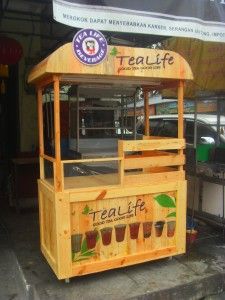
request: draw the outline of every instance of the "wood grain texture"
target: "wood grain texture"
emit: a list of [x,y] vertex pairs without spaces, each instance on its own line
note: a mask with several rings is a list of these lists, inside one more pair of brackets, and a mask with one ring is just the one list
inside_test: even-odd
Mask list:
[[62,176],[61,157],[61,153],[60,132],[60,109],[59,88],[59,79],[56,75],[54,78],[54,137],[55,151],[55,155],[54,170],[54,181],[55,189],[58,193],[62,191]]
[[172,154],[170,155],[160,155],[148,157],[132,158],[134,157],[126,158],[124,161],[124,169],[128,170],[141,168],[145,168],[163,166],[173,166],[184,165],[185,161],[185,159],[184,155],[177,155]]
[[[187,62],[177,53],[169,51],[153,49],[135,48],[116,46],[118,53],[116,56],[110,54],[114,46],[108,46],[108,54],[105,60],[100,64],[93,66],[84,65],[74,56],[72,48],[72,43],[68,43],[58,49],[45,59],[33,68],[29,75],[28,80],[29,83],[37,82],[49,74],[58,74],[71,75],[74,80],[79,77],[79,75],[92,77],[91,76],[99,77],[106,76],[114,80],[126,80],[129,78],[143,79],[149,79],[145,81],[145,85],[151,85],[149,80],[158,79],[159,85],[162,80],[180,79],[186,80],[192,80],[193,76],[190,68]],[[159,68],[154,68],[144,63],[140,63],[134,67],[128,64],[128,59],[121,59],[121,56],[128,57],[148,57],[154,59],[153,63],[157,60],[157,56],[161,58],[168,56],[173,57],[173,63],[165,66],[158,64]]]
[[154,139],[145,140],[141,140],[131,141],[132,140],[127,141],[123,141],[122,148],[123,151],[140,151],[159,150],[165,150],[180,149],[184,149],[185,147],[185,141],[186,140],[182,139],[170,138],[172,139],[158,139],[154,140]]

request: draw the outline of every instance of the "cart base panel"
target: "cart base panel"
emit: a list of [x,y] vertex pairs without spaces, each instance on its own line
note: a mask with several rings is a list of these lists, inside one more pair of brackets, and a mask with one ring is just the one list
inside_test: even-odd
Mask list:
[[145,186],[130,186],[111,188],[107,190],[97,189],[82,191],[56,192],[44,182],[39,180],[39,198],[41,245],[42,252],[59,279],[63,279],[131,265],[185,253],[186,227],[186,181],[182,180]]

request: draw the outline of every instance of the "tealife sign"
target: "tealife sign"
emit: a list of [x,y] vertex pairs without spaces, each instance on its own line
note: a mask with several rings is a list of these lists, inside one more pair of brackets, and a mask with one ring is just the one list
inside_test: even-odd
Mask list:
[[138,70],[155,69],[153,70],[164,68],[162,69],[168,68],[166,67],[174,64],[174,57],[168,52],[166,52],[162,57],[159,53],[154,57],[153,58],[148,56],[116,56],[116,60],[117,58],[119,60],[119,64],[118,73],[122,70]]
[[79,31],[78,31],[74,37],[73,40],[72,44],[73,50],[75,55],[81,63],[88,65],[96,65],[100,63],[105,59],[107,52],[107,42],[104,36],[101,32],[91,29],[83,29]]
[[94,0],[90,1],[80,0],[53,0],[53,12],[55,20],[64,24],[78,28],[91,28],[99,30],[147,34],[166,36],[190,37],[208,41],[221,42],[225,42],[225,0],[161,0],[144,0],[138,1],[120,0]]

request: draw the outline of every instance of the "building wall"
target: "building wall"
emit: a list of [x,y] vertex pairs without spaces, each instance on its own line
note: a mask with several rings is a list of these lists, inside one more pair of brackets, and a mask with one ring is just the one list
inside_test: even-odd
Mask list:
[[[21,44],[23,48],[23,56],[20,61],[18,65],[19,72],[18,76],[19,80],[19,128],[20,151],[31,151],[37,147],[38,143],[38,136],[37,115],[36,96],[34,92],[28,86],[26,82],[29,71],[32,66],[32,62],[37,59],[40,52],[40,37],[32,35],[32,33],[40,34],[40,23],[34,22],[36,23],[27,22],[29,21],[7,20],[3,19],[1,26],[4,30],[4,32],[7,32],[6,36],[13,38]],[[28,35],[21,35],[19,30],[23,27],[23,31],[29,33]],[[12,16],[16,17],[15,14]]]

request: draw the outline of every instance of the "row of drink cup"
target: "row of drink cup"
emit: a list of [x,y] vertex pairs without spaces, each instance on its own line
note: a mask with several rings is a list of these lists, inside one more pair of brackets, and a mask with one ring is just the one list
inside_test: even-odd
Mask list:
[[[85,235],[87,243],[87,249],[91,249],[95,248],[97,240],[98,232],[97,230],[93,230],[85,232]],[[103,245],[105,246],[110,245],[112,237],[112,233],[113,227],[105,227],[100,230]],[[119,224],[114,226],[115,230],[115,236],[117,242],[121,242],[124,240],[127,224]],[[80,252],[83,234],[75,234],[71,236],[72,242],[72,252],[75,253]],[[130,239],[138,239],[139,231],[141,223],[139,222],[129,224]],[[143,229],[143,237],[148,239],[151,235],[153,222],[147,221],[142,223]],[[161,237],[165,225],[165,221],[158,221],[154,223],[155,233],[155,237]],[[167,221],[167,237],[172,237],[174,236],[176,221]]]

